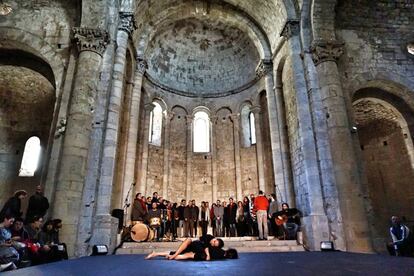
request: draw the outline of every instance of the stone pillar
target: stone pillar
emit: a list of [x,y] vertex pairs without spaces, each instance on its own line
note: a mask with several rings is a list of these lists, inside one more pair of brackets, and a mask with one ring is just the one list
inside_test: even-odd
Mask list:
[[235,174],[236,184],[236,189],[237,201],[242,201],[243,199],[242,189],[241,174],[241,168],[240,147],[240,114],[233,114],[229,116],[233,123],[234,148],[235,171],[236,175]]
[[192,127],[193,117],[192,115],[186,115],[187,129],[186,133],[187,137],[187,150],[186,171],[186,197],[187,201],[192,199],[191,198],[191,194],[192,178],[192,149],[192,141],[193,143],[192,136]]
[[[135,176],[135,170],[137,150],[138,133],[139,127],[139,122],[142,82],[145,71],[147,66],[145,60],[137,59],[135,74],[133,85],[132,97],[131,104],[129,125],[128,132],[128,141],[126,154],[125,171],[123,187],[122,192],[122,199],[126,199],[128,197],[128,202],[130,205],[135,195],[133,195],[134,189],[129,190],[131,187],[131,185],[136,185]],[[131,204],[127,213],[130,214]],[[128,194],[128,190],[130,192],[129,197]],[[126,219],[128,220],[131,218],[127,217]]]
[[126,53],[128,44],[128,40],[135,28],[134,17],[132,13],[120,13],[120,20],[116,39],[117,44],[113,74],[113,78],[108,108],[108,113],[106,125],[102,159],[100,176],[97,197],[96,208],[94,220],[94,227],[91,244],[106,244],[111,251],[115,246],[116,240],[115,235],[117,229],[113,227],[114,222],[117,223],[118,221],[110,215],[111,209],[112,188],[114,183],[118,140],[120,127],[120,113],[124,107],[122,107],[122,99],[126,59]]
[[281,155],[281,145],[279,129],[278,113],[276,99],[274,90],[273,71],[273,66],[272,61],[262,60],[258,66],[256,72],[257,76],[260,78],[264,76],[266,89],[267,102],[268,116],[270,131],[271,148],[272,154],[273,168],[275,192],[282,194],[282,198],[286,198],[286,193],[285,189],[284,178],[283,165]]
[[305,179],[305,187],[308,198],[307,206],[300,206],[303,208],[308,207],[303,211],[304,215],[303,220],[306,241],[309,247],[313,250],[320,250],[320,241],[329,239],[329,227],[323,204],[323,199],[320,175],[318,164],[318,158],[316,150],[315,140],[307,88],[303,63],[301,57],[302,50],[299,35],[299,21],[292,20],[287,22],[281,34],[287,41],[287,45],[289,50],[293,75],[295,93],[295,97],[297,108],[299,139],[303,165],[303,176]]
[[276,91],[275,89],[277,107],[279,124],[279,130],[281,149],[282,167],[283,165],[284,182],[286,194],[286,198],[280,200],[285,200],[295,207],[295,196],[291,171],[290,158],[290,151],[288,143],[288,136],[286,127],[286,123],[285,110],[283,106],[283,90],[281,85],[276,85]]
[[165,121],[164,128],[165,129],[164,134],[164,163],[163,167],[164,167],[163,171],[163,175],[162,194],[163,198],[168,198],[168,190],[170,169],[169,166],[169,155],[170,135],[170,123],[173,117],[173,113],[167,113],[169,114],[165,114],[164,121]]
[[58,218],[62,218],[64,225],[60,233],[60,238],[67,244],[69,256],[73,256],[80,211],[81,205],[82,194],[87,172],[87,163],[92,125],[93,113],[95,106],[97,87],[98,75],[100,68],[103,53],[109,40],[107,32],[100,29],[92,29],[84,27],[73,28],[74,37],[79,53],[76,73],[74,78],[71,103],[69,108],[65,135],[62,150],[62,154],[59,167],[59,175],[57,181],[53,212],[53,217]]
[[218,197],[217,196],[218,189],[217,168],[217,157],[216,136],[215,132],[216,128],[215,126],[218,118],[217,116],[211,116],[211,122],[213,127],[211,129],[211,152],[212,172],[212,201],[213,203],[217,201]]
[[260,117],[261,107],[259,106],[253,106],[250,111],[254,113],[255,122],[256,144],[256,154],[257,164],[258,182],[259,190],[264,190],[265,186],[264,167],[263,162],[264,164],[263,157],[263,141],[261,129],[261,122]]
[[369,227],[365,213],[363,194],[361,187],[361,179],[358,170],[357,164],[358,164],[350,131],[351,127],[347,114],[345,97],[342,88],[338,68],[336,62],[343,53],[343,43],[336,41],[314,41],[311,50],[313,55],[313,59],[319,77],[321,98],[327,120],[329,141],[332,155],[335,178],[339,196],[339,203],[344,223],[344,228],[347,250],[358,252],[372,252],[372,242],[370,238]]
[[151,111],[154,109],[155,105],[151,103],[149,103],[145,105],[144,123],[143,130],[144,128],[144,133],[143,137],[144,141],[142,141],[143,147],[142,153],[141,172],[141,178],[139,184],[139,192],[143,194],[141,195],[146,195],[146,186],[147,176],[148,162],[149,130],[150,132],[149,126]]

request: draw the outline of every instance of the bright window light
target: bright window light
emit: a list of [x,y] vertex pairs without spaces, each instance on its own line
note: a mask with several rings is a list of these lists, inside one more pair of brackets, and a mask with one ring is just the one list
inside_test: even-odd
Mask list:
[[156,102],[152,102],[155,106],[153,110],[151,111],[150,115],[149,136],[149,143],[150,143],[157,146],[161,146],[162,125],[163,113],[162,107]]
[[207,113],[202,111],[198,111],[200,112],[195,113],[194,118],[193,131],[193,135],[194,139],[193,148],[194,152],[199,152],[203,153],[211,151],[210,150],[210,124],[209,117]]
[[41,140],[37,137],[33,136],[27,140],[24,151],[20,169],[19,172],[19,176],[26,177],[30,177],[34,176],[34,174],[38,166],[39,159],[41,150],[40,141]]

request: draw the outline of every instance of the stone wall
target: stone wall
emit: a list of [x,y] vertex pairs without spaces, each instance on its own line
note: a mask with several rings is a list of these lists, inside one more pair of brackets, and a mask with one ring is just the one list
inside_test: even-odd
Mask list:
[[240,148],[241,162],[241,173],[242,191],[243,195],[248,195],[252,193],[257,194],[258,181],[257,164],[256,145],[251,146],[246,148]]
[[146,187],[147,195],[152,195],[153,192],[162,192],[162,185],[164,170],[164,165],[163,160],[164,151],[163,147],[153,146],[155,145],[149,145],[148,154],[148,165],[147,172]]

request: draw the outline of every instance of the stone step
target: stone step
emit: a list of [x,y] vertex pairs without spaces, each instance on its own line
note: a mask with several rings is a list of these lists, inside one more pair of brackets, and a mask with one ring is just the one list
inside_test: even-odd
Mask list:
[[[244,240],[245,241],[238,240],[234,240],[234,238],[227,238],[225,241],[225,248],[234,248],[241,252],[293,252],[304,251],[303,246],[297,244],[296,240],[291,240],[287,241],[283,240],[269,240],[265,241],[251,240],[252,241]],[[174,250],[179,247],[180,241],[175,242],[125,242],[122,247],[117,250],[117,255],[126,254],[147,254],[153,251],[164,251]]]

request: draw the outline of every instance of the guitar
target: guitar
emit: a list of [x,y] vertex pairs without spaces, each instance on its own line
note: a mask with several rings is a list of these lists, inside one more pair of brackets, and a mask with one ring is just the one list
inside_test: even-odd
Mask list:
[[275,221],[275,222],[277,226],[281,226],[282,225],[288,221],[288,216],[286,215],[278,215],[280,216],[276,216]]

